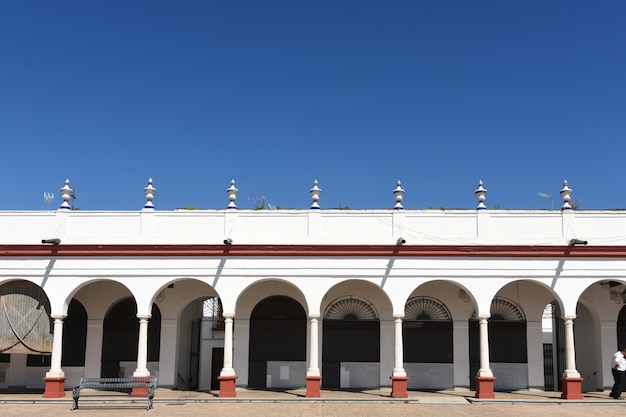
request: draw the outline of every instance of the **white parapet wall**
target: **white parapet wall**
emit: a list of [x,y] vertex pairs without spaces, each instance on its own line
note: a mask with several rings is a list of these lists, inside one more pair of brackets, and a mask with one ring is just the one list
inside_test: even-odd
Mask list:
[[0,234],[4,244],[34,244],[49,238],[61,238],[63,244],[143,244],[150,243],[173,244],[219,244],[229,237],[235,244],[391,244],[399,237],[403,237],[407,244],[433,245],[482,244],[565,245],[572,237],[584,239],[591,245],[626,245],[626,235],[620,234],[619,230],[626,230],[626,211],[583,211],[459,210],[313,210],[178,210],[163,212],[57,211],[35,212],[0,212]]

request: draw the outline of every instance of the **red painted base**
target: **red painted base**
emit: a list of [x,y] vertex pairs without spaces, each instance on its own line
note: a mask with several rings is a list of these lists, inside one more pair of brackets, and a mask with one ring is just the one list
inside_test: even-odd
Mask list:
[[494,385],[495,377],[487,377],[475,376],[476,384],[476,393],[475,398],[495,399],[494,389]]
[[575,378],[561,377],[562,385],[562,391],[561,398],[569,400],[583,400],[582,389],[582,384],[583,378]]
[[43,394],[43,398],[61,398],[65,397],[64,384],[66,377],[44,377],[43,379],[45,382],[45,389]]
[[391,376],[390,378],[392,381],[392,387],[391,398],[408,398],[407,386],[407,382],[410,378],[406,376],[403,377],[399,376]]
[[130,394],[131,397],[146,397],[148,394],[148,385],[146,382],[145,387],[133,387]]
[[306,376],[306,397],[311,398],[321,398],[321,382],[322,376]]
[[219,397],[232,398],[236,397],[235,384],[237,378],[236,374],[232,376],[219,376],[218,379],[220,382],[220,390],[218,396]]

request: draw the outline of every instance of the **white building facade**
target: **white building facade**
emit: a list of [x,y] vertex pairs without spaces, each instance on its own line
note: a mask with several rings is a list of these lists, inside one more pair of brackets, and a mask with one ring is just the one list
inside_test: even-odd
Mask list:
[[0,212],[0,389],[42,390],[46,397],[62,396],[83,377],[137,376],[156,375],[160,386],[191,390],[219,390],[220,396],[236,396],[237,386],[274,389],[306,387],[308,397],[320,396],[320,388],[354,389],[392,386],[392,397],[405,397],[408,390],[475,389],[478,397],[492,398],[498,390],[531,389],[563,391],[562,398],[581,398],[581,392],[602,390],[612,385],[610,357],[626,339],[622,318],[626,286],[626,211],[573,211],[568,204],[570,190],[565,183],[562,210],[485,210],[482,183],[476,191],[479,207],[471,210],[403,210],[400,183],[394,192],[396,207],[388,210],[320,210],[318,187],[313,186],[311,210],[238,210],[234,182],[229,189],[230,206],[226,209],[157,211],[151,203],[155,193],[150,180],[145,208],[134,212],[69,210],[69,181],[64,196],[64,204],[56,211]]

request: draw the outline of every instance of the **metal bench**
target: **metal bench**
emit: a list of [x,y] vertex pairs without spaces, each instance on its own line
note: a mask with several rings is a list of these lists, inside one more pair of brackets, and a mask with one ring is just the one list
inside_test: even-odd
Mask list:
[[78,409],[78,402],[82,389],[88,389],[114,391],[118,391],[123,392],[127,390],[138,389],[147,389],[147,395],[148,404],[146,410],[152,409],[152,403],[157,382],[157,378],[152,375],[147,377],[117,378],[81,378],[79,386],[75,387],[72,392],[73,402],[72,410]]

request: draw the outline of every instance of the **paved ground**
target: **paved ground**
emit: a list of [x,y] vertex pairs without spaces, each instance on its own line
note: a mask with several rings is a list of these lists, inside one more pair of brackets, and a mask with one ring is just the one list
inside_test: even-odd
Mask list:
[[327,417],[350,416],[366,417],[449,416],[477,417],[576,416],[623,416],[626,412],[626,401],[611,400],[606,393],[589,393],[580,401],[560,400],[560,392],[520,391],[512,393],[496,393],[496,400],[476,400],[473,391],[410,392],[408,399],[390,399],[388,390],[378,390],[358,392],[334,391],[323,391],[321,399],[308,399],[304,397],[304,390],[279,391],[266,391],[248,390],[237,388],[237,399],[219,399],[215,393],[188,392],[158,389],[155,397],[154,408],[146,414],[146,400],[108,394],[103,396],[87,393],[79,402],[80,410],[71,411],[71,392],[64,399],[43,399],[40,394],[0,394],[0,410],[3,417],[36,416],[109,416],[114,415],[151,417],[164,416],[172,417],[197,416],[202,414],[227,415],[245,417]]
[[623,416],[625,411],[624,407],[610,406],[562,405],[487,405],[379,404],[345,403],[237,403],[233,404],[221,403],[187,403],[182,405],[164,404],[156,404],[153,410],[148,412],[142,408],[131,408],[97,406],[87,407],[74,411],[69,411],[69,406],[56,404],[50,405],[33,404],[27,405],[2,405],[2,415],[8,417],[31,416],[70,416],[74,417],[85,416],[110,416],[113,412],[117,415],[152,417],[162,416],[175,417],[206,415],[212,415],[246,417],[334,417],[347,416],[370,417],[405,417],[412,416],[429,417],[433,416],[494,417],[534,417],[539,416],[572,417],[592,414],[596,417],[605,416]]

